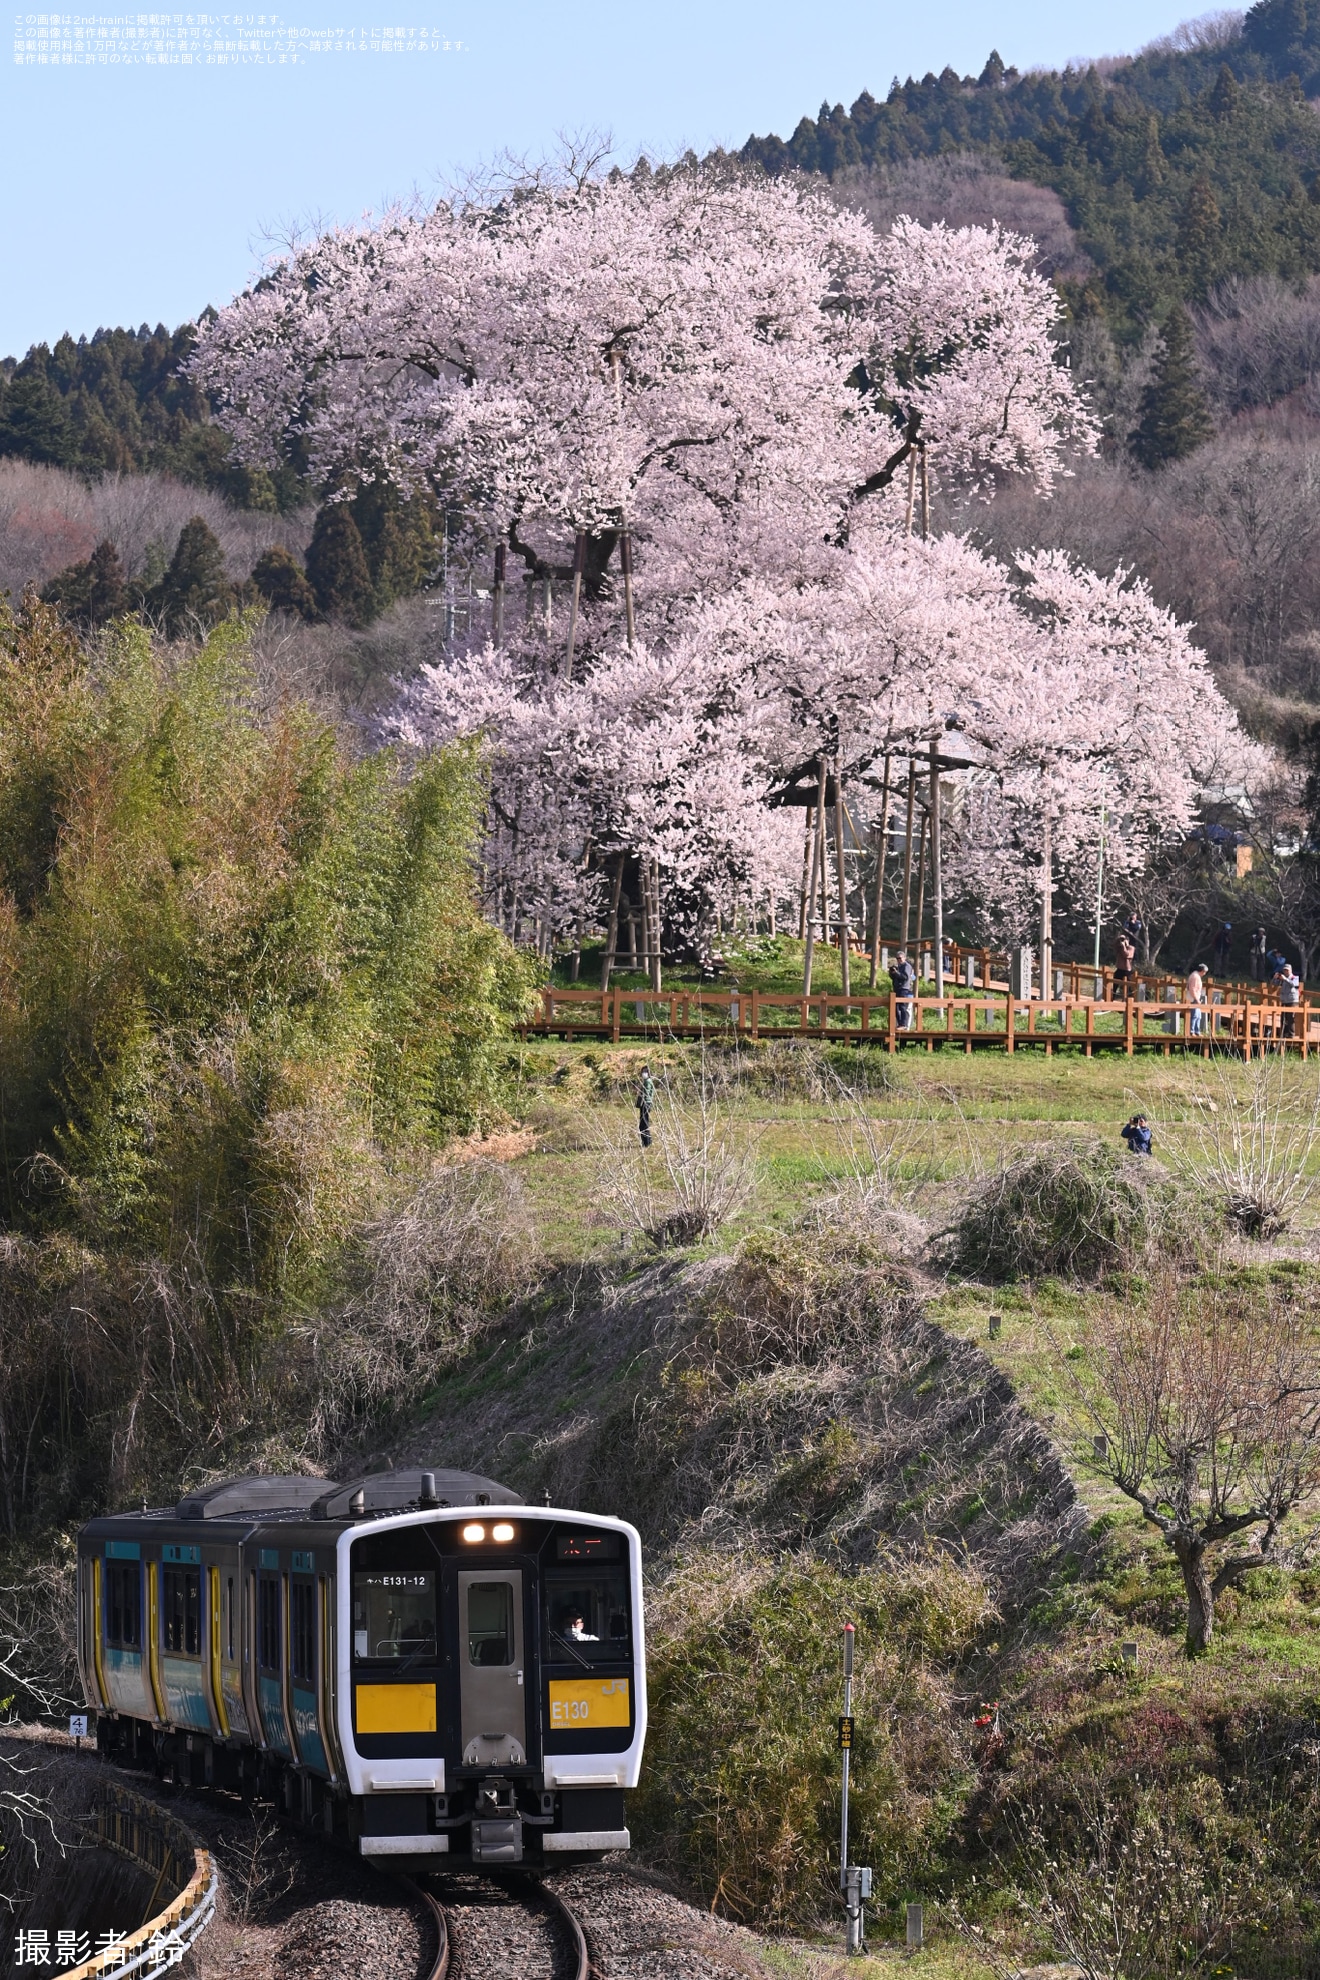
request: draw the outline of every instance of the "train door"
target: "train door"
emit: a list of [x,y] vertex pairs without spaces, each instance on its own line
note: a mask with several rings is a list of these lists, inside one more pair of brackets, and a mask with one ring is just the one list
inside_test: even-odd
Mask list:
[[266,1572],[268,1554],[278,1570],[278,1555],[272,1550],[262,1550],[262,1570],[257,1579],[257,1660],[256,1687],[260,1721],[266,1744],[272,1751],[288,1759],[295,1758],[286,1722],[284,1706],[284,1647],[285,1637],[283,1584],[277,1571]]
[[523,1582],[522,1571],[494,1568],[458,1572],[460,1651],[460,1721],[464,1765],[521,1766],[526,1764],[528,1687],[525,1682]]

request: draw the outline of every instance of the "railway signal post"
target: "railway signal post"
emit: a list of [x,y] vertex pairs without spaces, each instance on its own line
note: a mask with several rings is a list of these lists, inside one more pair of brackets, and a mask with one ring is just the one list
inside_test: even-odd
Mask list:
[[852,1688],[855,1634],[855,1626],[848,1622],[844,1627],[844,1684],[843,1713],[836,1724],[842,1764],[841,1865],[841,1887],[844,1898],[846,1929],[846,1952],[859,1955],[864,1948],[863,1903],[871,1894],[872,1870],[868,1867],[850,1865],[848,1836],[850,1764],[854,1725],[852,1710]]

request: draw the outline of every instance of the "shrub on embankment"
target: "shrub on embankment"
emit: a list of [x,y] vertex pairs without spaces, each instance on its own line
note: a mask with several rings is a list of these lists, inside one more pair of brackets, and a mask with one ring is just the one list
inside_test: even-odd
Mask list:
[[0,1263],[0,1534],[8,1535],[260,1454],[315,1456],[305,1397],[316,1360],[313,1316],[357,1299],[354,1258],[426,1174],[438,1144],[498,1109],[497,1047],[528,993],[527,965],[479,915],[472,870],[483,785],[473,754],[457,748],[406,766],[388,752],[354,761],[325,723],[294,702],[263,712],[246,664],[247,626],[231,619],[196,649],[160,649],[131,621],[84,648],[54,615],[29,599],[16,617],[0,607],[0,1182],[7,1228]]
[[1185,1249],[1193,1237],[1188,1208],[1179,1198],[1170,1180],[1147,1163],[1096,1141],[1075,1141],[1037,1146],[1009,1160],[973,1185],[944,1240],[950,1265],[967,1276],[989,1280],[1061,1277],[1086,1281],[1136,1263],[1155,1249]]

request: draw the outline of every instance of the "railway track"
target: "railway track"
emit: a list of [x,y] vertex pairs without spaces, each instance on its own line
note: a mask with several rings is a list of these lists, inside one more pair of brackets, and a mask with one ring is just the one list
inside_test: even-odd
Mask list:
[[594,1980],[588,1943],[579,1919],[555,1892],[528,1875],[455,1872],[428,1877],[423,1884],[401,1876],[399,1881],[429,1916],[436,1943],[436,1955],[425,1980]]

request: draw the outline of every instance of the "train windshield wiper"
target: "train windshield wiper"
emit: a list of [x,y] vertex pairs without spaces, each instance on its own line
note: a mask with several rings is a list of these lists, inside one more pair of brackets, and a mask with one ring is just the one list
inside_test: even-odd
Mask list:
[[593,1667],[589,1660],[582,1655],[569,1640],[564,1637],[557,1631],[551,1629],[550,1634],[553,1640],[561,1645],[578,1664],[587,1669],[592,1669]]
[[433,1640],[422,1644],[394,1667],[399,1674],[410,1668],[422,1658],[428,1657],[435,1662],[437,1651],[437,1645]]

